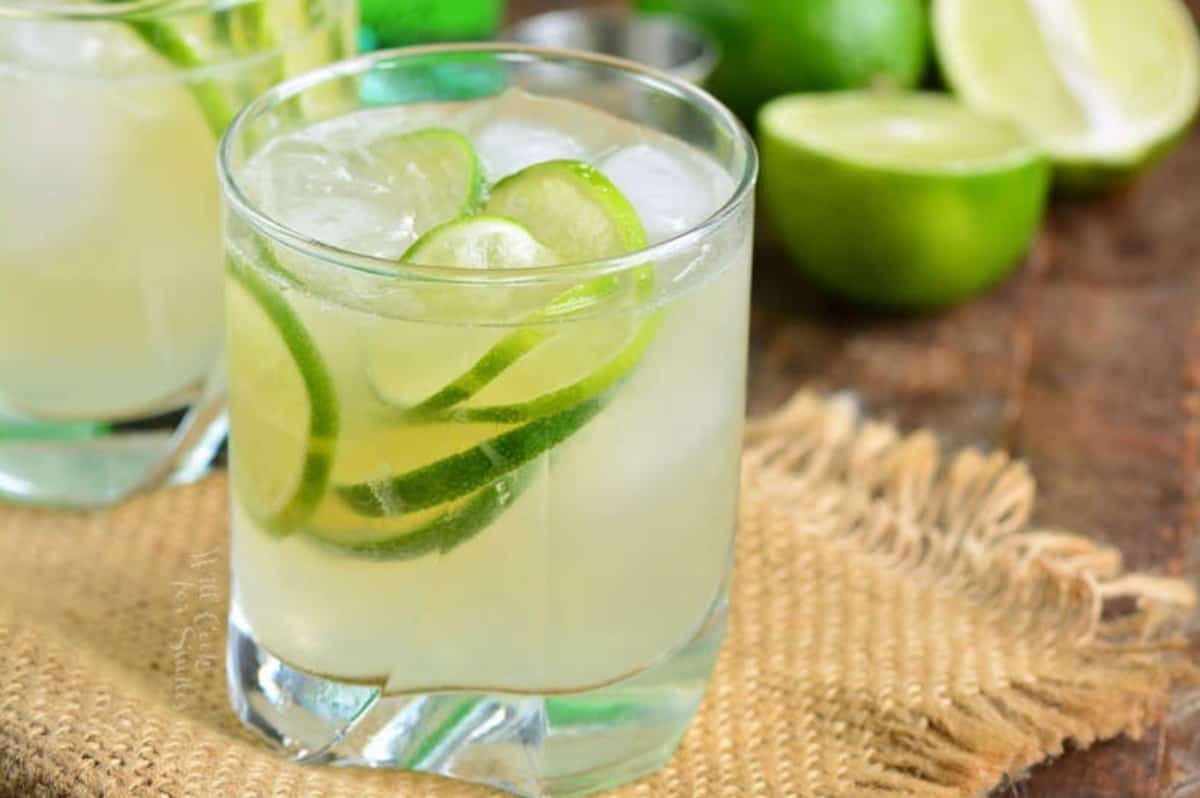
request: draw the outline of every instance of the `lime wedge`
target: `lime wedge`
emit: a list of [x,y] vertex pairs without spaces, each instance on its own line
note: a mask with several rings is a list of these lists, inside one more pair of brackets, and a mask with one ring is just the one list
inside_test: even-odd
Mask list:
[[997,281],[1017,263],[1039,226],[1049,181],[1049,163],[1013,123],[973,112],[941,94],[848,93],[782,97],[765,106],[759,118],[765,206],[780,236],[803,271],[828,290],[870,304],[909,307],[936,306],[963,299]]
[[[227,262],[227,322],[239,340],[229,353],[231,415],[235,425],[231,447],[238,495],[248,510],[267,531],[286,535],[311,515],[324,495],[331,471],[339,424],[339,408],[332,378],[312,337],[279,290],[255,271],[253,267],[232,257]],[[270,403],[262,401],[269,392]]]
[[458,268],[522,268],[553,265],[562,261],[552,250],[542,244],[522,226],[510,220],[495,216],[479,215],[445,223],[429,231],[411,246],[402,257],[401,261],[424,265],[450,266]]
[[368,146],[367,151],[375,167],[381,171],[390,187],[401,197],[398,203],[413,213],[413,228],[418,236],[438,225],[475,211],[482,199],[484,183],[482,166],[469,140],[456,131],[440,128],[426,128],[398,136],[378,139]]
[[494,186],[485,207],[487,213],[507,217],[520,223],[566,262],[584,262],[627,253],[645,247],[646,241],[644,229],[633,206],[611,181],[588,163],[572,160],[555,160],[533,165],[503,179]]
[[1059,181],[1066,189],[1089,190],[1128,176],[1164,152],[1187,126],[1200,104],[1200,52],[1195,23],[1180,0],[1007,0],[935,0],[933,8],[936,45],[944,74],[958,95],[971,107],[1017,120],[1057,163]]

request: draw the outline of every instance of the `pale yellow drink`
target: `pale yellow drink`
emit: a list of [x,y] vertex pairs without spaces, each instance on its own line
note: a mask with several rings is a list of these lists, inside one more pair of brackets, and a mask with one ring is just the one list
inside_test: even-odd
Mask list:
[[[327,488],[310,515],[284,534],[263,521],[272,494],[289,492],[304,456],[310,414],[301,372],[260,304],[239,279],[228,280],[233,464],[235,612],[260,645],[292,667],[338,681],[376,683],[389,692],[460,688],[544,693],[584,690],[637,674],[688,644],[722,598],[734,529],[745,363],[750,234],[748,217],[700,247],[680,246],[654,263],[654,296],[600,302],[586,312],[540,326],[551,338],[507,368],[464,406],[519,404],[592,374],[652,319],[656,326],[644,351],[595,414],[520,469],[519,494],[466,540],[397,558],[360,556],[338,546],[399,538],[442,511],[439,507],[364,519],[345,499],[345,488],[413,471],[517,429],[518,423],[472,423],[459,419],[407,422],[394,409],[420,400],[455,378],[539,307],[574,283],[469,287],[375,277],[303,256],[281,245],[265,245],[235,223],[229,243],[235,258],[264,281],[304,327],[329,370],[340,417]],[[511,91],[497,98],[455,105],[397,107],[358,112],[270,142],[248,167],[242,182],[254,202],[287,226],[348,250],[397,259],[421,232],[419,209],[398,208],[397,176],[367,154],[373,141],[436,124],[459,131],[476,146],[489,183],[540,160],[572,158],[591,162],[630,198],[653,244],[703,222],[733,193],[733,183],[708,157],[674,139],[569,101],[536,99]],[[290,285],[272,271],[280,266],[300,282]]]

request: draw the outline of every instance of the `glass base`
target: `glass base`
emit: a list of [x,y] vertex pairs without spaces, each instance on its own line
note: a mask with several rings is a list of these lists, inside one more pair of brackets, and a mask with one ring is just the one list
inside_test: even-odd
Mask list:
[[695,637],[663,660],[633,676],[592,689],[546,695],[456,692],[388,695],[378,686],[339,682],[290,667],[259,646],[235,609],[230,618],[227,669],[233,707],[244,723],[262,733],[274,747],[296,762],[392,768],[426,772],[489,785],[523,796],[581,796],[628,782],[662,768],[673,754],[703,697],[725,629],[726,602],[717,603]]
[[219,384],[207,386],[198,400],[188,409],[144,419],[113,424],[101,422],[46,422],[0,413],[0,500],[67,509],[88,509],[110,505],[140,490],[162,485],[191,482],[206,474],[227,434],[227,424]]

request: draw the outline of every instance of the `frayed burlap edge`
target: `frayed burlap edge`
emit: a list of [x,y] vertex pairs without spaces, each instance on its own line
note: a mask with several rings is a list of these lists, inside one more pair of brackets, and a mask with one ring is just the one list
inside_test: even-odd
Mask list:
[[[902,437],[894,428],[861,419],[850,402],[801,394],[775,414],[749,423],[728,632],[709,691],[678,752],[661,772],[608,793],[615,798],[969,798],[1065,748],[1124,733],[1136,734],[1165,704],[1173,680],[1196,678],[1175,636],[1194,599],[1182,583],[1123,572],[1119,553],[1073,534],[1029,526],[1035,486],[1025,468],[1000,454],[965,453],[946,458],[928,433]],[[498,793],[482,787],[397,772],[304,767],[284,761],[246,734],[228,708],[222,669],[227,568],[227,480],[219,476],[201,483],[142,496],[106,512],[75,514],[0,507],[0,796],[141,796],[198,798],[381,798],[385,796],[485,798]]]
[[[932,592],[954,607],[978,633],[970,657],[948,649],[946,657],[960,657],[960,664],[909,683],[876,669],[875,680],[852,685],[843,673],[827,681],[841,691],[860,691],[860,711],[870,714],[869,767],[838,775],[851,783],[842,794],[871,798],[898,795],[958,796],[979,794],[1071,745],[1081,747],[1123,733],[1136,736],[1167,701],[1173,683],[1197,681],[1198,672],[1178,634],[1197,603],[1193,588],[1183,581],[1123,572],[1120,551],[1073,533],[1029,526],[1036,487],[1025,465],[1003,454],[967,450],[947,459],[926,431],[902,437],[892,425],[860,420],[850,397],[827,400],[802,392],[776,413],[747,425],[744,511],[769,528],[844,549],[851,559],[871,558],[875,573]],[[935,624],[918,619],[901,632],[923,649],[938,646]],[[1015,650],[1002,636],[985,640],[987,630],[1013,630],[1029,644]],[[1105,610],[1113,599],[1133,600],[1134,609],[1110,616]],[[1056,667],[1031,667],[1030,655]]]

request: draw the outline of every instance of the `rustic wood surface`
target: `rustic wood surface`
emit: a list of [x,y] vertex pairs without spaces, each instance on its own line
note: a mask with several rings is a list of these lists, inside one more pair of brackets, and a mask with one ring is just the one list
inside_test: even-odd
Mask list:
[[[944,314],[920,318],[884,318],[821,299],[797,276],[763,229],[756,255],[750,391],[751,412],[768,410],[805,383],[857,392],[873,412],[911,426],[929,426],[951,445],[1003,446],[1029,461],[1039,482],[1039,516],[1045,523],[1087,532],[1120,546],[1131,566],[1170,575],[1200,576],[1193,545],[1196,516],[1200,386],[1200,135],[1195,135],[1177,152],[1131,189],[1090,202],[1056,202],[1037,248],[1018,274],[988,295]],[[1191,798],[1200,794],[1183,783],[1200,775],[1200,713],[1178,709],[1156,722],[1141,741],[1119,740],[1067,755],[1038,769],[1027,781],[1006,786],[999,794],[1035,798]],[[578,4],[545,0],[512,0],[512,16]]]

